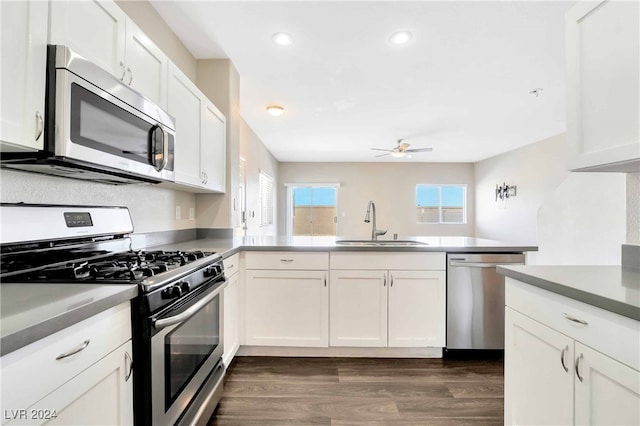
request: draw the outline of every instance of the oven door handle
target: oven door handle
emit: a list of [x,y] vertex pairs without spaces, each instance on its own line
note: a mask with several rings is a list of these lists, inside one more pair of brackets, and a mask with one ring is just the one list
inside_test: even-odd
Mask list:
[[223,286],[219,286],[216,290],[205,296],[200,300],[183,312],[177,315],[161,319],[157,319],[153,321],[153,327],[157,330],[179,323],[186,320],[197,313],[203,307],[214,299],[222,290]]

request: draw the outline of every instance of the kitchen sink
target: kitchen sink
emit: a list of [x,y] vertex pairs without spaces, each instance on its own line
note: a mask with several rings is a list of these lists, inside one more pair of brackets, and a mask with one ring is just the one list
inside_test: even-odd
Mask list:
[[412,240],[339,240],[335,241],[336,245],[353,246],[393,246],[397,247],[414,246],[418,246],[427,245],[428,243],[421,242]]

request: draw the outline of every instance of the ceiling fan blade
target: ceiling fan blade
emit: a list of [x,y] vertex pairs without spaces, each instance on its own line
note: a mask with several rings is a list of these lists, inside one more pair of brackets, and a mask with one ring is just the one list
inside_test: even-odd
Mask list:
[[434,149],[432,148],[418,148],[416,149],[408,149],[403,152],[430,152]]
[[389,152],[394,152],[394,150],[385,149],[375,148],[369,148],[372,150],[382,151]]
[[377,157],[381,157],[386,156],[391,154],[388,153],[383,154],[374,156],[377,158]]

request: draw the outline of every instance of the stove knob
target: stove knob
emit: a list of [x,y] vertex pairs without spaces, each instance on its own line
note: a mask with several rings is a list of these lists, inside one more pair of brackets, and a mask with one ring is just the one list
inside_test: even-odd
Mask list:
[[182,294],[184,294],[190,291],[190,286],[189,282],[185,281],[183,281],[178,284],[182,292]]
[[161,295],[162,299],[171,299],[181,297],[183,292],[179,284],[177,284],[162,290]]
[[211,277],[216,275],[217,274],[215,266],[213,266],[205,269],[203,274],[205,278]]

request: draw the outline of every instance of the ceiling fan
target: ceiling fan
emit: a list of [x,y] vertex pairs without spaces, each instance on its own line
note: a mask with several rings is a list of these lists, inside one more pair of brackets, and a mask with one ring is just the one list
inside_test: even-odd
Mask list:
[[403,141],[403,139],[399,139],[395,148],[391,149],[371,148],[371,150],[382,151],[386,151],[387,153],[375,156],[380,157],[388,155],[398,158],[406,157],[407,158],[411,158],[410,153],[423,152],[428,152],[432,151],[432,148],[427,148],[407,149],[411,145]]

